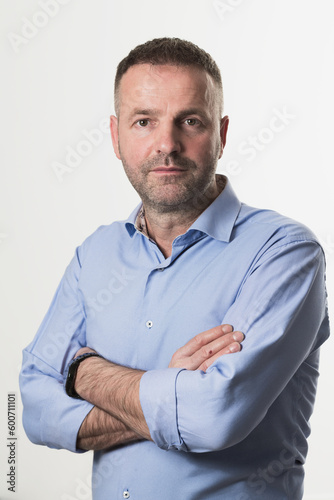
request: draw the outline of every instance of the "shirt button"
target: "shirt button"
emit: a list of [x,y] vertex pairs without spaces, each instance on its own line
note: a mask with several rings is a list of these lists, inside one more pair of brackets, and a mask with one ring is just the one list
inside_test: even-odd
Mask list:
[[128,490],[124,490],[123,493],[123,498],[127,499],[130,498],[130,494]]
[[150,320],[149,319],[146,323],[146,327],[150,329],[152,328],[153,324],[154,323]]
[[157,268],[157,271],[163,272],[165,269],[166,268]]

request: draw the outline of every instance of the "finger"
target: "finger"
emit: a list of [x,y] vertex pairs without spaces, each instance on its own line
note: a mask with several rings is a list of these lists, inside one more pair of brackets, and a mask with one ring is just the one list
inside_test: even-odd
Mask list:
[[244,337],[242,332],[237,331],[223,336],[202,347],[191,356],[184,356],[178,351],[174,354],[169,367],[182,367],[188,370],[196,370],[208,360],[212,360],[213,356],[216,356],[215,359],[221,355],[230,353],[239,350],[239,344],[243,341]]
[[214,355],[210,358],[206,359],[199,367],[198,370],[202,370],[202,371],[206,372],[209,367],[218,359],[222,356],[226,354],[234,353],[239,352],[242,348],[240,343],[238,342],[234,342],[226,347],[219,351]]
[[227,353],[234,352],[239,349],[239,343],[244,340],[244,336],[242,332],[238,331],[233,333],[227,334],[217,339],[202,347],[190,357],[193,368],[191,369],[196,369],[200,366],[207,360],[211,359],[215,355],[220,352],[226,349],[223,354]]
[[194,337],[187,343],[177,351],[182,356],[191,356],[204,346],[208,344],[216,339],[233,332],[233,327],[230,325],[220,325],[206,331],[202,332]]
[[244,334],[238,331],[233,333],[233,326],[224,324],[201,333],[192,339],[184,346],[178,349],[173,355],[169,367],[182,367],[189,370],[194,370],[198,369],[200,365],[215,354],[235,341],[240,342],[244,339]]

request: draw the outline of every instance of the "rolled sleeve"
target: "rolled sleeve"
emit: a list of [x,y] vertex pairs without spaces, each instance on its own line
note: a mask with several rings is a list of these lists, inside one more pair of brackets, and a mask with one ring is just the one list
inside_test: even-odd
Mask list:
[[83,421],[93,406],[88,402],[71,398],[65,393],[62,378],[58,372],[28,351],[23,351],[23,363],[21,375],[21,390],[24,407],[23,418],[23,426],[29,438],[33,443],[46,445],[51,448],[64,449],[74,452],[79,452],[76,445],[78,431]]
[[145,373],[141,378],[140,391],[140,400],[143,412],[153,440],[159,447],[165,450],[176,449],[186,449],[184,444],[181,440],[178,430],[177,419],[177,401],[175,392],[177,375],[183,370],[176,368],[170,368],[163,370],[152,370]]

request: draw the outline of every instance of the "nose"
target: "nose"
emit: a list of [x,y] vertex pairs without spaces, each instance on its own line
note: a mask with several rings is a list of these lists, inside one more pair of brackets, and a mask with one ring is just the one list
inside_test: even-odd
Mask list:
[[164,124],[160,123],[156,130],[155,147],[156,153],[170,154],[173,153],[179,153],[181,150],[180,133],[177,128],[176,124]]

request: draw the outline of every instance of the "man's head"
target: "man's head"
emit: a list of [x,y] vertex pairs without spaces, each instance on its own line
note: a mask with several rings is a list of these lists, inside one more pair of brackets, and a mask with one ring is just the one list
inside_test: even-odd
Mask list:
[[[161,213],[176,213],[194,212],[194,199],[200,197],[205,199],[208,205],[218,194],[215,175],[218,160],[221,156],[225,145],[228,125],[228,117],[221,118],[222,98],[222,89],[219,71],[211,57],[191,43],[170,39],[159,39],[136,48],[119,65],[115,84],[117,117],[111,116],[111,131],[114,149],[117,156],[122,162],[126,173],[131,183],[142,199],[145,208]],[[173,53],[172,46],[179,48],[174,51],[180,55]],[[147,52],[145,46],[151,48]]]
[[120,106],[120,97],[119,92],[121,79],[131,66],[142,64],[182,66],[197,66],[207,72],[213,79],[216,85],[217,94],[216,97],[220,116],[222,116],[223,110],[223,91],[221,73],[216,63],[208,53],[191,42],[177,38],[157,38],[149,41],[136,47],[119,63],[115,77],[114,92],[114,101],[116,114],[119,116]]

